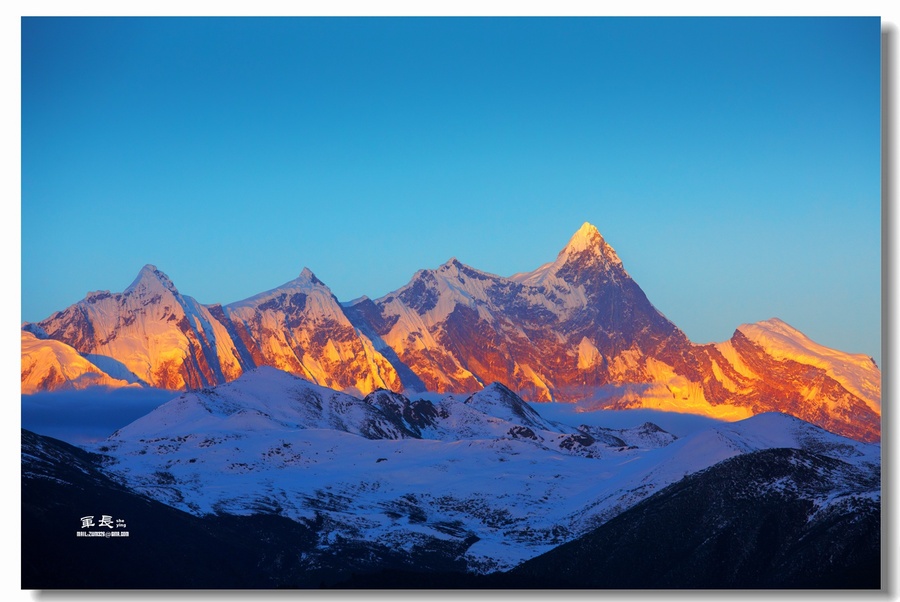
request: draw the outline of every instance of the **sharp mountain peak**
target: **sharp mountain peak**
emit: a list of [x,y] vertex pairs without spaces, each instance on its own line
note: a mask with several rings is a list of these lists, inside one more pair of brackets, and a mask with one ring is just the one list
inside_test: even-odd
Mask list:
[[582,226],[574,233],[567,244],[558,255],[557,263],[564,264],[570,257],[577,256],[590,252],[592,256],[604,258],[613,264],[622,265],[621,261],[614,249],[605,240],[595,225],[585,221]]
[[598,239],[601,241],[603,240],[602,236],[596,226],[588,222],[584,222],[580,228],[573,234],[567,246],[570,247],[583,247],[595,244]]
[[167,275],[152,264],[147,264],[141,268],[135,279],[123,293],[128,294],[133,293],[141,289],[151,290],[160,286],[175,295],[179,294],[177,289],[172,281]]
[[320,279],[319,280],[309,267],[304,267],[299,275],[298,280],[304,280],[309,282],[315,285],[325,285]]

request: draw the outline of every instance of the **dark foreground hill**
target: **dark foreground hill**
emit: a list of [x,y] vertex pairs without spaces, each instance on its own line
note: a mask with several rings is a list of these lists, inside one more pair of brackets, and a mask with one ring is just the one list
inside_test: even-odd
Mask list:
[[507,577],[527,587],[578,588],[795,588],[880,589],[880,500],[871,494],[879,489],[879,478],[828,457],[792,449],[772,449],[735,457],[675,484],[594,531],[515,568]]
[[[111,480],[103,471],[104,456],[88,453],[67,443],[22,430],[22,589],[258,589],[327,587],[361,571],[412,568],[461,570],[452,560],[460,550],[418,549],[412,553],[352,541],[325,551],[315,549],[317,523],[302,523],[272,514],[197,517],[135,493]],[[104,530],[96,524],[104,514],[125,521],[128,537],[82,537],[75,534],[82,530],[81,516],[94,516],[94,530]]]
[[863,471],[834,459],[794,449],[772,449],[734,457],[676,483],[587,534],[524,563],[506,573],[483,576],[411,573],[387,571],[374,575],[358,575],[340,586],[349,588],[586,589],[879,589],[881,584],[879,475]]
[[[727,588],[880,589],[880,475],[822,455],[791,449],[771,449],[738,456],[683,479],[587,534],[504,573],[480,576],[466,573],[457,559],[462,550],[434,548],[406,551],[356,542],[333,546],[326,552],[316,548],[316,521],[299,522],[275,515],[197,517],[133,493],[104,474],[104,457],[46,437],[22,431],[22,589],[269,589],[273,588],[432,589],[630,589]],[[82,516],[122,518],[129,537],[79,537]]]

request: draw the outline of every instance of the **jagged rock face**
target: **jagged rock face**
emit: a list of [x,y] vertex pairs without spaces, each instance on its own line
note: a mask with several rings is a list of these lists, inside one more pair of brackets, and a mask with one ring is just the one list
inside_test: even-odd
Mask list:
[[298,278],[276,289],[225,307],[220,312],[228,330],[234,334],[255,366],[270,366],[292,373],[329,388],[365,394],[378,388],[400,389],[402,385],[395,369],[374,347],[366,337],[357,333],[330,290],[306,268]]
[[489,382],[500,381],[532,400],[576,400],[585,390],[613,382],[616,378],[646,380],[647,374],[639,364],[621,375],[611,374],[611,362],[624,353],[645,357],[671,356],[677,365],[686,365],[684,371],[698,371],[683,358],[691,345],[684,335],[649,303],[646,297],[622,267],[622,263],[593,226],[586,224],[560,253],[556,261],[531,273],[505,278],[481,272],[452,259],[438,269],[420,271],[407,286],[374,302],[368,300],[348,313],[356,325],[373,333],[383,346],[390,347],[402,363],[422,381],[425,389],[443,392],[471,392]]
[[378,410],[389,420],[398,427],[401,432],[407,433],[411,436],[421,438],[423,431],[429,427],[434,427],[437,423],[438,412],[433,403],[427,400],[421,400],[411,401],[401,394],[391,391],[381,389],[373,392],[366,396],[363,401]]
[[734,363],[729,362],[720,351],[721,346],[706,346],[702,348],[721,370],[722,378],[707,380],[704,388],[708,397],[716,403],[738,403],[750,407],[755,414],[771,411],[778,411],[790,414],[834,432],[863,441],[878,441],[880,437],[880,386],[877,397],[867,395],[845,379],[841,383],[839,375],[830,375],[826,369],[784,357],[780,358],[760,344],[753,341],[739,329],[728,342]]
[[165,389],[200,388],[233,379],[243,372],[239,357],[227,332],[208,310],[190,297],[181,295],[166,275],[149,265],[143,268],[135,281],[122,293],[111,294],[107,291],[91,293],[82,301],[35,325],[48,337],[67,344],[80,353],[100,356],[114,360],[141,383]]

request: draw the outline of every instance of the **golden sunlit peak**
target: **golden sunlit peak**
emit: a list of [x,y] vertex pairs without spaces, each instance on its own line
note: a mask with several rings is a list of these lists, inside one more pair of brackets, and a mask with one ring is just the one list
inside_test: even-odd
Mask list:
[[582,226],[577,230],[570,240],[569,246],[578,246],[583,248],[595,242],[599,238],[602,240],[599,230],[595,226],[588,222],[584,222]]
[[571,258],[586,255],[601,259],[607,263],[621,267],[622,263],[615,251],[605,240],[596,227],[589,222],[585,222],[571,238],[566,246],[560,253],[555,263],[559,267],[568,262]]
[[576,233],[576,235],[590,235],[595,234],[600,235],[599,230],[594,225],[589,222],[585,221]]
[[566,246],[566,250],[570,252],[579,252],[587,249],[594,248],[600,245],[604,242],[602,236],[597,228],[589,222],[585,222],[572,237]]

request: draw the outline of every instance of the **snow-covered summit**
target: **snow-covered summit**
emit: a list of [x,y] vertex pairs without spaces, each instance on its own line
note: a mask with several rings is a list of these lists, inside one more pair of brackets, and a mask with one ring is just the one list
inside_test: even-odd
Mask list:
[[626,347],[619,339],[630,339],[634,333],[654,331],[652,347],[659,348],[658,340],[668,338],[675,329],[650,303],[622,268],[619,259],[594,226],[586,223],[571,239],[555,261],[528,276],[507,278],[475,269],[453,257],[436,269],[419,270],[407,285],[363,307],[360,303],[350,314],[358,329],[370,333],[381,351],[389,347],[429,390],[470,393],[495,380],[532,399],[553,400],[559,385],[587,384],[583,378],[570,373],[569,357],[578,369],[590,369],[603,363],[603,357]]
[[712,431],[726,436],[734,444],[741,453],[760,449],[781,448],[802,449],[830,456],[852,464],[863,465],[880,465],[881,446],[877,444],[865,443],[837,435],[822,428],[791,415],[781,412],[765,412],[737,422],[717,425]]
[[48,337],[67,344],[79,353],[90,356],[92,362],[117,367],[117,377],[165,389],[181,389],[205,386],[232,379],[240,375],[241,367],[229,335],[207,308],[188,296],[181,295],[167,275],[149,263],[142,268],[133,282],[123,293],[95,292],[79,302],[41,322],[37,325]]
[[22,329],[21,334],[22,369],[21,392],[25,394],[62,389],[82,389],[92,386],[120,387],[129,386],[128,382],[112,377],[68,345],[52,339],[38,338],[32,331]]
[[133,282],[125,289],[124,294],[129,295],[133,294],[144,295],[157,293],[165,291],[177,296],[179,293],[171,279],[154,265],[148,264],[141,269]]
[[315,383],[344,391],[363,395],[377,388],[399,389],[401,385],[395,369],[374,347],[372,341],[351,324],[343,308],[329,288],[305,267],[298,277],[276,288],[224,307],[222,318],[247,350],[248,364],[267,365],[301,376]]
[[340,302],[340,305],[345,308],[351,308],[362,303],[372,300],[366,295],[362,295],[349,301],[344,301]]
[[498,382],[494,382],[467,398],[464,403],[486,414],[518,425],[551,431],[556,428],[506,386]]
[[269,366],[261,366],[245,373],[235,380],[215,388],[185,393],[116,432],[110,439],[131,441],[162,436],[214,435],[234,437],[243,437],[252,432],[282,432],[300,429],[331,429],[368,438],[393,439],[411,436],[404,428],[387,417],[377,408],[356,398],[327,387],[321,386]]
[[310,293],[315,291],[327,296],[333,298],[331,290],[319,279],[315,275],[309,268],[304,267],[299,275],[295,278],[281,285],[250,297],[227,305],[225,308],[231,310],[235,310],[246,307],[255,307],[267,301],[287,293],[296,292]]
[[435,269],[426,269],[417,271],[409,283],[397,290],[375,301],[376,304],[394,309],[402,314],[411,309],[427,324],[432,324],[442,321],[459,305],[470,307],[476,309],[488,300],[488,290],[503,279],[498,276],[480,271],[464,264],[454,257]]
[[593,269],[599,266],[607,269],[612,268],[624,271],[621,260],[613,248],[608,244],[595,226],[586,221],[575,233],[553,262],[546,263],[533,271],[518,273],[511,276],[509,279],[530,286],[540,286],[546,284],[553,284],[553,277],[560,277],[565,278],[566,273],[562,270],[567,267],[571,270]]
[[849,391],[863,400],[874,411],[880,413],[881,405],[881,372],[872,358],[863,354],[850,354],[823,346],[813,341],[801,332],[778,318],[773,318],[752,324],[743,324],[737,329],[750,340],[764,348],[768,354],[779,360],[791,360],[821,368],[831,377],[843,385]]
[[[406,286],[377,300],[356,304],[348,313],[356,328],[368,335],[381,352],[394,359],[406,382],[433,391],[469,394],[492,382],[501,382],[529,401],[600,399],[599,406],[621,409],[643,407],[701,414],[734,420],[767,410],[786,411],[835,431],[868,440],[877,440],[879,430],[880,371],[866,358],[861,358],[865,375],[847,373],[853,367],[782,325],[746,326],[735,340],[717,345],[695,345],[655,307],[625,270],[617,254],[592,224],[585,222],[553,261],[532,272],[506,278],[474,269],[453,258],[434,270],[420,270]],[[797,365],[782,362],[788,348],[799,346],[803,353],[793,350]],[[776,335],[793,343],[775,342]]]
[[613,249],[605,240],[597,228],[592,224],[585,222],[575,233],[561,252],[560,255],[564,254],[569,257],[576,254],[588,251],[595,255],[601,255],[620,264],[622,263]]

